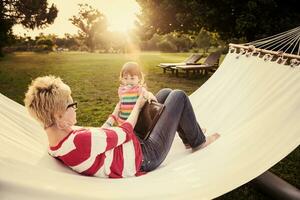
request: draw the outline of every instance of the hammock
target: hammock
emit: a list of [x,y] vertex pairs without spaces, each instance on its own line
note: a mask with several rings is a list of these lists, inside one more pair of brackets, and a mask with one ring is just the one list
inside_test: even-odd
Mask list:
[[23,106],[2,95],[0,97],[0,199],[86,199],[123,199],[212,199],[232,190],[246,183],[266,171],[294,150],[300,144],[300,75],[299,56],[286,53],[259,49],[248,44],[242,46],[232,44],[222,64],[210,79],[190,96],[194,108],[200,125],[206,128],[209,135],[217,131],[221,136],[218,140],[204,149],[193,153],[185,149],[180,139],[176,137],[170,153],[164,163],[157,169],[143,176],[123,179],[104,179],[79,175],[67,168],[47,154],[47,145],[46,136],[42,128],[28,115]]

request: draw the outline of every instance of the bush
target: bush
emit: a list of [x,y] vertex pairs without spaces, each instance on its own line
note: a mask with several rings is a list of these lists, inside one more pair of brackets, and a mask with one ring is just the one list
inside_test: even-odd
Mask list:
[[52,46],[44,45],[37,45],[36,47],[35,45],[34,51],[37,52],[42,52],[49,53],[47,52],[52,51]]
[[169,41],[164,40],[160,42],[157,44],[157,45],[160,51],[167,52],[176,52],[177,50],[177,49],[176,45],[175,45]]

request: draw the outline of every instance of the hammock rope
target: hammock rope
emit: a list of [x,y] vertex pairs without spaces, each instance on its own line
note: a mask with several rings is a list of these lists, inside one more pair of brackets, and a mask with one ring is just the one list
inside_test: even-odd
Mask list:
[[300,26],[293,29],[271,36],[251,42],[245,43],[242,45],[249,46],[253,46],[258,49],[262,49],[267,50],[274,51],[273,54],[276,52],[279,53],[296,55],[299,56],[300,54]]
[[273,37],[274,38],[278,38],[279,36],[286,35],[295,31],[297,32],[300,27],[296,27],[296,28],[280,33],[278,33],[278,34],[267,37],[257,40],[253,41],[249,43],[247,43],[244,45],[248,44],[253,45],[266,42],[267,41],[271,41]]
[[[297,38],[297,33],[295,33],[293,34],[288,37],[287,37],[282,40],[278,42],[271,46],[273,46],[276,44],[278,45],[274,47],[270,50],[276,51],[274,50],[278,49],[278,51],[283,51],[285,53],[287,52],[289,48],[294,42]],[[290,45],[288,48],[284,48],[289,45]],[[270,49],[271,45],[270,47],[267,47],[267,49]]]
[[256,45],[258,47],[264,49],[268,49],[273,50],[276,48],[271,48],[276,45],[277,45],[281,46],[280,45],[287,43],[290,39],[294,38],[297,33],[297,31],[293,31],[293,32],[288,33],[284,35],[271,39],[263,41],[257,44],[253,44],[251,45]]
[[300,66],[300,26],[285,32],[277,34],[273,36],[242,44],[229,44],[229,53],[236,53],[236,59],[243,55],[247,57],[252,56],[256,56],[261,58],[265,61],[269,61],[276,62],[279,64],[288,65],[293,68]]
[[[289,49],[293,46],[293,50],[289,53],[299,55],[300,53],[300,39],[299,41],[300,33],[300,26],[291,30],[281,33],[265,38],[246,43],[244,45],[250,46],[251,45],[256,46],[254,47],[267,50],[278,51],[282,51],[285,53],[287,53]],[[298,51],[297,52],[294,50],[298,49]]]

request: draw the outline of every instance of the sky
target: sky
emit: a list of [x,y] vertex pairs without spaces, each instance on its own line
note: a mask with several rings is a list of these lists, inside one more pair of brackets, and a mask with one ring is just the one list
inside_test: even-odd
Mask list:
[[48,4],[51,5],[52,3],[55,4],[58,9],[58,15],[53,24],[48,27],[44,29],[34,29],[36,30],[25,29],[20,25],[14,25],[13,30],[14,34],[18,35],[22,35],[25,33],[30,36],[35,37],[41,32],[45,34],[55,34],[62,37],[65,33],[76,34],[78,30],[68,19],[72,17],[73,15],[77,15],[79,10],[79,3],[83,4],[87,3],[104,14],[107,18],[108,22],[108,29],[112,31],[116,31],[125,32],[130,29],[134,27],[134,21],[136,18],[136,14],[140,12],[140,8],[135,0],[48,0]]

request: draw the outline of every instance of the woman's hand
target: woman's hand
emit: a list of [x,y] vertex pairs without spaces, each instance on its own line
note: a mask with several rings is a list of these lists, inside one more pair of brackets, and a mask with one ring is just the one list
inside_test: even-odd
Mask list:
[[143,88],[141,93],[140,96],[143,95],[145,99],[146,98],[149,104],[150,102],[151,104],[151,101],[159,102],[157,100],[157,98],[153,95],[154,94],[148,91],[144,88]]
[[148,100],[148,96],[146,95],[148,95],[148,91],[144,90],[143,90],[138,99],[136,103],[137,104],[139,109],[143,109],[142,108],[147,100]]
[[153,94],[154,93],[148,92],[148,102],[150,103],[152,101],[158,102],[157,99]]

